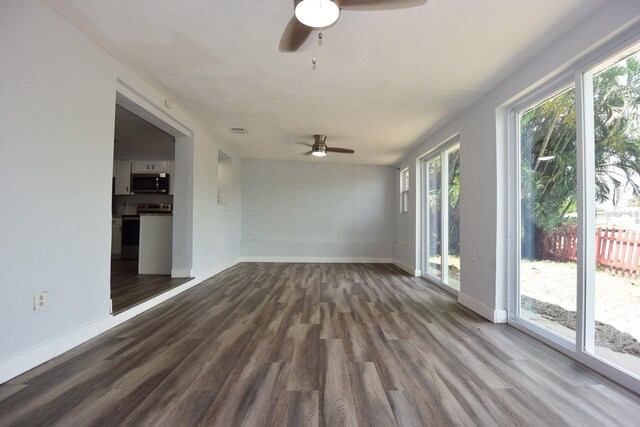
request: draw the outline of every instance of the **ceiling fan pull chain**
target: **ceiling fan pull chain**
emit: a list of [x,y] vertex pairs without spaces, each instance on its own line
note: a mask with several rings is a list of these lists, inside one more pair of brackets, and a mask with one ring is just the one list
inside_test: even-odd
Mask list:
[[317,57],[318,47],[319,47],[323,37],[323,33],[319,31],[315,42],[314,43],[314,56],[312,60],[313,67],[314,71],[316,69]]
[[318,45],[317,41],[314,41],[314,55],[312,61],[313,68],[314,70],[316,69],[317,57],[317,49]]

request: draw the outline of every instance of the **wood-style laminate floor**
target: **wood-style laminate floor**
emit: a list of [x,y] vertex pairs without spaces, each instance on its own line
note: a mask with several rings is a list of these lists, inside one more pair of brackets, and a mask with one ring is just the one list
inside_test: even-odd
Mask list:
[[243,263],[0,387],[0,425],[77,426],[91,425],[226,426],[336,426],[341,425],[430,426],[551,426],[574,425],[631,426],[640,423],[640,398],[563,355],[507,325],[493,325],[465,309],[444,292],[389,265],[359,264],[276,264]]
[[163,293],[192,279],[189,278],[172,278],[168,275],[144,275],[138,274],[138,260],[131,260],[111,259],[111,296],[113,313],[116,314]]

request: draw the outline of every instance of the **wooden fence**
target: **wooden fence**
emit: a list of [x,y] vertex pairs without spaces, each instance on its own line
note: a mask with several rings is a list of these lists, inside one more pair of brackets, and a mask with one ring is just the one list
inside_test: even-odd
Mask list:
[[640,272],[640,231],[630,230],[603,229],[599,228],[596,235],[596,264],[604,267],[608,267],[611,272],[633,275],[638,275]]
[[[615,274],[640,275],[640,231],[603,228],[598,228],[595,235],[596,263],[598,267],[607,268],[610,272]],[[542,259],[561,261],[577,261],[577,233],[571,229],[567,230],[555,230],[548,233],[543,233],[540,252]]]

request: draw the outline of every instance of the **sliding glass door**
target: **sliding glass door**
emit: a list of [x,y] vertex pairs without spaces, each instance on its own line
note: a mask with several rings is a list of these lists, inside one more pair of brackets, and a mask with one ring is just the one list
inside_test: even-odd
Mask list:
[[441,193],[442,175],[441,173],[442,165],[439,153],[436,157],[432,158],[426,162],[426,180],[427,184],[425,187],[427,192],[426,197],[426,222],[427,238],[425,267],[426,275],[437,282],[440,282],[442,278],[442,240],[443,235],[442,230],[442,202]]
[[513,281],[509,300],[510,322],[564,349],[586,364],[637,391],[640,385],[640,43],[578,70],[563,82],[513,107],[511,111],[512,163],[518,185],[512,187],[511,244]]
[[423,209],[424,215],[423,276],[439,285],[451,290],[458,291],[460,284],[460,212],[459,208],[460,182],[460,154],[458,141],[446,145],[441,149],[423,159]]
[[518,128],[520,147],[520,250],[519,263],[520,281],[517,310],[520,317],[536,326],[575,343],[576,317],[576,279],[577,275],[576,256],[576,223],[577,217],[576,206],[577,188],[576,171],[575,92],[573,86],[552,95],[518,114]]
[[587,317],[585,350],[620,368],[640,376],[640,53],[635,52],[613,61],[608,61],[585,74],[585,94],[588,98],[587,108],[594,121],[589,124],[589,133],[593,138],[588,145],[593,171],[594,188],[589,209],[595,212],[595,226],[588,229],[585,238],[594,243],[594,262],[589,265],[589,278],[594,282],[587,290]]

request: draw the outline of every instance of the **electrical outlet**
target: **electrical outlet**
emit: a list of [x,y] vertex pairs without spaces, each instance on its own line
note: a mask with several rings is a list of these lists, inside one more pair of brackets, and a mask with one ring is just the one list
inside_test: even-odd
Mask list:
[[47,291],[40,291],[40,292],[34,295],[34,310],[37,310],[45,308],[47,304]]

